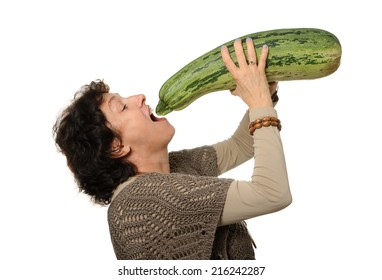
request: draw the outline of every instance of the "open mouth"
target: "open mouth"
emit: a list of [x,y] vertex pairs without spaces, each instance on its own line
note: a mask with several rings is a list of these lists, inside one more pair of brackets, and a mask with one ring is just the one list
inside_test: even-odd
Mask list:
[[152,108],[149,106],[149,113],[150,119],[154,122],[156,122],[165,120],[165,118],[160,118],[154,115]]
[[156,122],[160,120],[160,118],[158,118],[152,113],[151,112],[150,117],[153,122]]

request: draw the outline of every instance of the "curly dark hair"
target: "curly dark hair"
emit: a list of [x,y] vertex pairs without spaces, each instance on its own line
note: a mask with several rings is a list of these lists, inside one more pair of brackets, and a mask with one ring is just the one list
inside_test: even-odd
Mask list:
[[118,185],[137,173],[134,165],[123,158],[116,158],[112,156],[112,142],[116,137],[120,139],[119,135],[109,127],[106,119],[99,107],[103,101],[103,94],[109,92],[109,86],[99,79],[84,86],[76,93],[72,102],[61,114],[57,119],[53,127],[53,136],[59,151],[63,153],[66,157],[68,166],[73,173],[80,191],[91,196],[95,203],[106,205],[110,203],[113,192]]

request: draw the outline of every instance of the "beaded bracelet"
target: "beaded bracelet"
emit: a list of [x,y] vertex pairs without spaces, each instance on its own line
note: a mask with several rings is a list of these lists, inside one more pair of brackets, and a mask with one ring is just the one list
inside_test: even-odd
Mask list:
[[272,126],[277,127],[280,132],[281,128],[282,128],[281,123],[282,122],[278,119],[279,118],[267,116],[269,117],[264,117],[260,119],[256,119],[256,120],[250,123],[249,128],[249,132],[252,137],[253,135],[255,130],[263,127],[267,127]]

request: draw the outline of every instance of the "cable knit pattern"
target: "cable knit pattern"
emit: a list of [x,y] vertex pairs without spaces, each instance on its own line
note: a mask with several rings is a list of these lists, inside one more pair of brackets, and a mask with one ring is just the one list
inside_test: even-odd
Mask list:
[[[171,173],[167,174],[151,173],[142,175],[124,188],[114,199],[109,207],[108,214],[108,220],[112,242],[117,259],[209,259],[213,258],[224,259],[232,258],[241,259],[248,258],[248,250],[253,252],[248,233],[244,224],[240,224],[223,227],[217,227],[224,205],[226,194],[232,180],[217,178],[216,152],[212,147],[206,146],[200,148],[171,153],[170,157]],[[243,255],[238,251],[244,251]]]

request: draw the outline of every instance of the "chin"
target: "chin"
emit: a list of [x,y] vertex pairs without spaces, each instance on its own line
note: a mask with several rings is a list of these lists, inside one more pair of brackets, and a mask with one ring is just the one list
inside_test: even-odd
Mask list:
[[171,137],[170,136],[169,143],[173,137],[174,136],[176,131],[174,127],[171,125],[172,130]]

